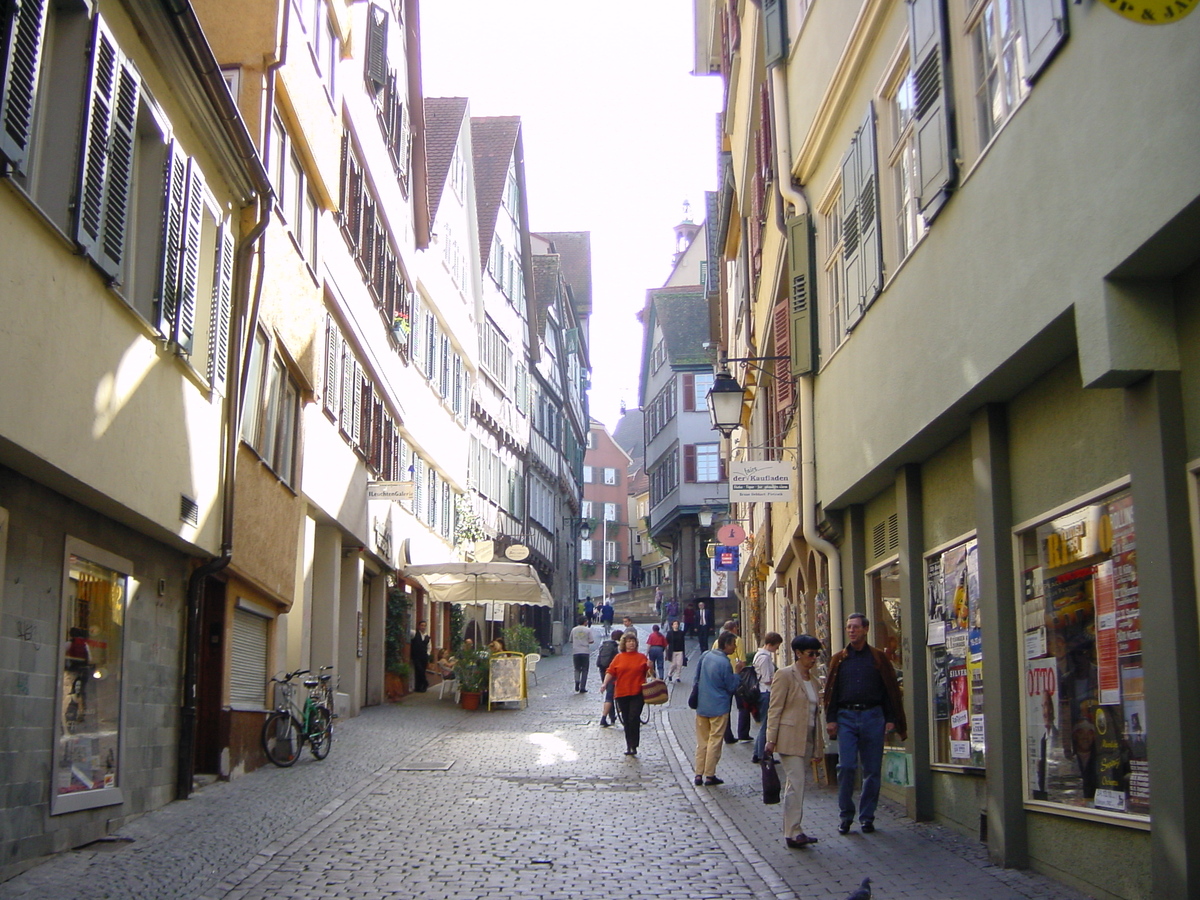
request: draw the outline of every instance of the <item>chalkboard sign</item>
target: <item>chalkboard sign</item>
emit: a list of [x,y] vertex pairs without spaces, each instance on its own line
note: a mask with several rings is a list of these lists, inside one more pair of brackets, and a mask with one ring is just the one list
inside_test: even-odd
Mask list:
[[524,701],[526,697],[524,674],[525,674],[524,654],[507,652],[493,655],[490,660],[489,689],[488,701],[490,707],[499,703]]

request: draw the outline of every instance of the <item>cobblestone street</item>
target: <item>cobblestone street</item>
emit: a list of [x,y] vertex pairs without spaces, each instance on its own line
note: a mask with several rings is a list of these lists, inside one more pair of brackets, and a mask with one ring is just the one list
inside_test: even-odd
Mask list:
[[11,898],[353,898],[596,898],[619,897],[730,898],[842,898],[867,874],[874,880],[874,898],[1081,900],[1081,895],[1037,874],[993,868],[977,843],[934,825],[913,823],[883,803],[874,835],[837,836],[836,796],[830,788],[812,788],[806,801],[805,830],[821,842],[804,850],[788,850],[782,841],[780,807],[762,805],[749,743],[728,746],[717,773],[728,783],[707,789],[692,786],[693,714],[686,707],[687,682],[676,686],[669,707],[653,708],[638,757],[626,757],[620,728],[600,729],[598,680],[593,666],[588,694],[573,694],[570,655],[542,659],[527,709],[466,713],[432,690],[339,722],[333,751],[324,763],[305,756],[291,770],[265,768],[229,783],[210,784],[192,798],[133,821],[104,844],[63,854],[0,885],[0,900]]

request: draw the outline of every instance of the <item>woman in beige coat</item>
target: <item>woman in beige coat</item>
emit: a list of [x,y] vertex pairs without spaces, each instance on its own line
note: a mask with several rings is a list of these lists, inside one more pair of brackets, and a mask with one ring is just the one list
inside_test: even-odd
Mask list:
[[773,679],[767,720],[765,751],[767,755],[778,752],[786,781],[782,797],[785,844],[792,849],[818,842],[801,831],[806,773],[811,759],[819,758],[822,751],[821,729],[817,728],[819,717],[819,688],[812,674],[823,645],[811,635],[798,635],[790,642],[796,663],[776,671]]

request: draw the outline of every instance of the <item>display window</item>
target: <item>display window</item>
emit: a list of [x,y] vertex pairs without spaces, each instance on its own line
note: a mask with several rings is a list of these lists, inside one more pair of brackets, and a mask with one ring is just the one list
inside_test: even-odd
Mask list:
[[[904,681],[903,639],[900,591],[900,569],[898,559],[868,573],[868,587],[870,599],[868,643],[883,651],[894,667],[898,683],[903,691]],[[903,742],[894,731],[887,735],[887,745],[903,746]]]
[[980,606],[977,541],[971,537],[926,556],[927,636],[930,658],[934,736],[934,762],[943,765],[984,768],[986,762],[982,628]]
[[1028,800],[1140,815],[1149,815],[1147,741],[1133,499],[1126,489],[1059,513],[1018,533],[1023,589],[1027,771]]
[[123,647],[125,616],[132,583],[130,564],[98,548],[70,538],[66,548],[55,750],[53,765],[52,812],[57,814],[122,802],[120,781]]

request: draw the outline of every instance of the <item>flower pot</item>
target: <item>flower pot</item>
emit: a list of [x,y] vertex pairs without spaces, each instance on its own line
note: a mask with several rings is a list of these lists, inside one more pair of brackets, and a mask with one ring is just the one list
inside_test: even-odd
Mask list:
[[398,675],[391,672],[385,672],[385,695],[389,701],[396,701],[404,697],[408,692],[408,681],[407,677]]
[[482,694],[479,692],[464,692],[460,693],[460,705],[465,710],[476,710],[479,708]]

